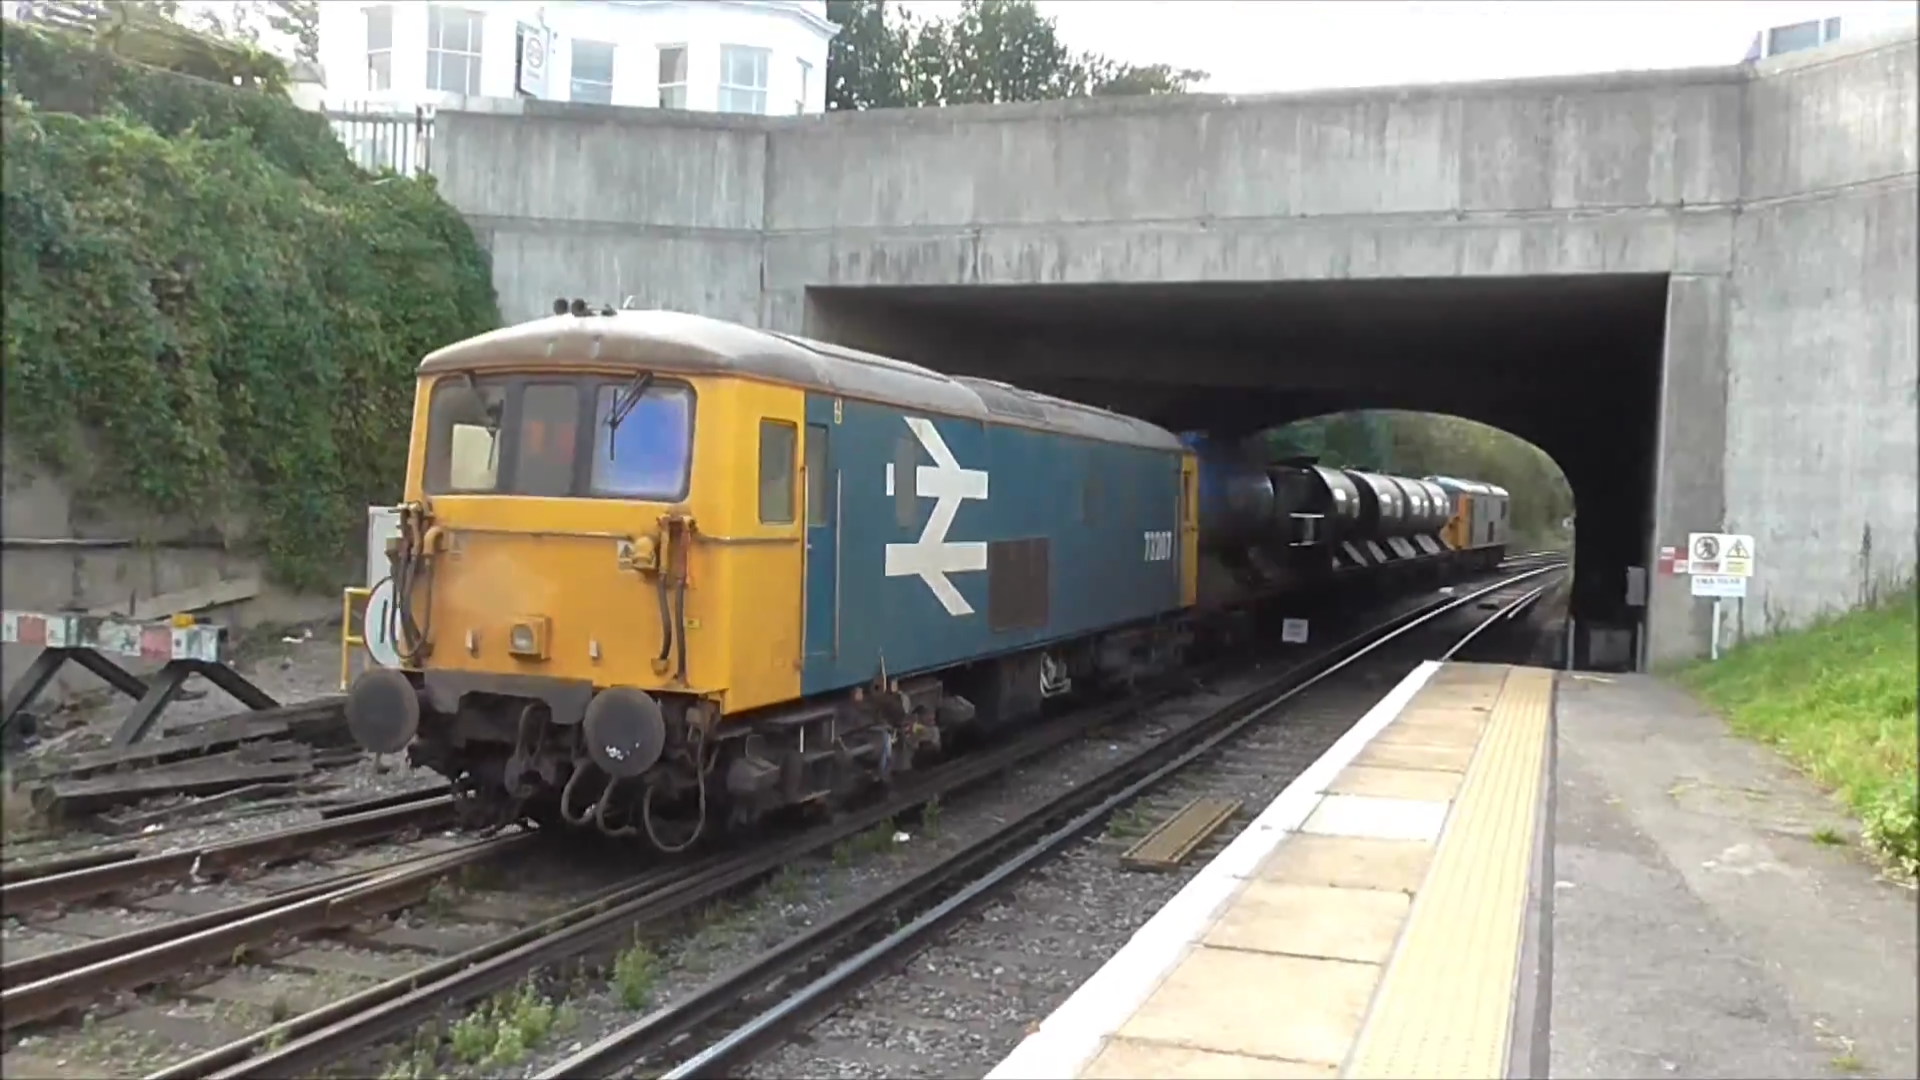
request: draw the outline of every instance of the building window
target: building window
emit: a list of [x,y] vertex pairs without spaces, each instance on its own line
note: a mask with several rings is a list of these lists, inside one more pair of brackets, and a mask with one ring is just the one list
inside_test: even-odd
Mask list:
[[481,53],[483,17],[481,13],[433,4],[428,10],[428,39],[426,85],[429,90],[472,95],[480,94]]
[[1815,20],[1773,28],[1768,31],[1768,42],[1767,55],[1772,56],[1814,47],[1836,40],[1840,36],[1841,22],[1840,18],[1829,18],[1823,22]]
[[393,19],[393,8],[389,5],[368,7],[365,11],[367,34],[367,90],[374,92],[390,90],[392,83],[391,62]]
[[570,101],[611,104],[614,60],[614,45],[605,43],[575,40],[572,45],[572,61]]
[[769,49],[726,45],[722,49],[718,108],[720,112],[765,115],[767,111],[767,82]]
[[804,114],[809,100],[812,66],[808,61],[802,59],[798,61],[799,75],[798,88],[794,110],[796,115]]
[[659,104],[660,108],[686,109],[688,61],[687,47],[682,45],[659,46],[658,53],[658,72]]

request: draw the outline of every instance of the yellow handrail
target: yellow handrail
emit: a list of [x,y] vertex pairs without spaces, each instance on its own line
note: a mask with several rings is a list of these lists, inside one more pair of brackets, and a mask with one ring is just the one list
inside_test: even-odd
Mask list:
[[344,693],[349,687],[351,667],[351,650],[355,647],[365,647],[364,626],[361,633],[354,633],[354,601],[359,599],[361,617],[364,624],[365,605],[373,590],[362,587],[347,587],[343,592],[340,675],[340,688]]

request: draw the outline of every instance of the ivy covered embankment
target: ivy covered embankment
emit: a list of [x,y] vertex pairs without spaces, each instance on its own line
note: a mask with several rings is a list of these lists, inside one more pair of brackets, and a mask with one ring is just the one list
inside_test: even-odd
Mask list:
[[210,527],[239,520],[276,579],[297,587],[332,587],[358,558],[366,504],[396,500],[404,464],[414,365],[428,351],[499,324],[487,259],[461,216],[437,195],[431,180],[369,174],[354,166],[322,116],[299,109],[274,88],[239,89],[122,60],[85,37],[9,25],[4,41],[4,425],[9,451],[65,477],[83,501],[115,501]]

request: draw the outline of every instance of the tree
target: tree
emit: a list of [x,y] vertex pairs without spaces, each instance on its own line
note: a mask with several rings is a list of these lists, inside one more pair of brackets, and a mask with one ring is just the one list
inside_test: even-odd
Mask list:
[[314,63],[318,63],[319,31],[319,11],[318,0],[273,0],[265,5],[264,20],[269,28],[293,41],[295,59]]
[[[263,32],[283,38],[295,59],[318,62],[319,13],[317,0],[236,0],[224,5],[207,5],[192,10],[190,25],[204,33],[224,39],[261,46]],[[166,4],[169,17],[178,17],[178,3]]]
[[124,59],[225,85],[282,91],[286,82],[285,64],[245,38],[208,33],[179,21],[180,5],[174,0],[137,0],[119,3],[47,2],[24,5],[15,12],[22,23],[37,23],[91,38],[100,49]]
[[1055,21],[1042,15],[1031,0],[964,0],[960,13],[952,19],[919,20],[881,0],[828,0],[828,17],[842,28],[830,47],[828,67],[828,107],[836,110],[958,104],[1022,102],[1074,97],[1181,93],[1206,74],[1163,64],[1136,66],[1091,53],[1075,54],[1058,37]]
[[908,104],[905,89],[906,60],[909,51],[911,15],[904,13],[890,19],[886,0],[828,0],[827,17],[841,28],[830,44],[827,71],[828,108],[841,109],[893,108]]

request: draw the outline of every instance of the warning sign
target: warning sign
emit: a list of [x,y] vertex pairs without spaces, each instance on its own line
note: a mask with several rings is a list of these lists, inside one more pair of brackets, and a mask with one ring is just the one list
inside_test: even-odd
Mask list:
[[1744,579],[1753,575],[1755,546],[1752,536],[1746,534],[1694,533],[1689,536],[1687,570],[1694,575],[1739,577]]
[[1751,577],[1753,570],[1753,547],[1751,537],[1737,535],[1729,536],[1722,559],[1722,572],[1728,575],[1740,577]]

